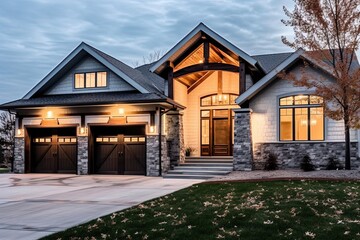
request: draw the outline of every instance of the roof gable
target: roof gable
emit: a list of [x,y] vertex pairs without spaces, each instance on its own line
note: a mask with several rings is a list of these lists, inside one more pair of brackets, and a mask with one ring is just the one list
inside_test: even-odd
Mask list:
[[76,64],[81,59],[87,54],[91,56],[113,72],[123,79],[133,87],[142,93],[148,93],[152,91],[150,84],[146,82],[146,78],[138,71],[130,67],[118,60],[98,50],[83,42],[75,49],[60,63],[46,76],[34,87],[22,98],[24,99],[28,99],[32,97],[46,88],[51,84],[53,80],[60,76],[64,74]]
[[197,41],[197,39],[201,38],[201,31],[207,35],[214,40],[244,60],[252,66],[255,67],[257,60],[253,58],[237,47],[222,37],[202,23],[201,23],[197,26],[179,42],[171,49],[158,61],[150,68],[150,71],[155,72],[159,72],[162,70],[163,66],[167,61],[172,60],[177,58],[180,54],[179,52],[185,51],[186,49]]

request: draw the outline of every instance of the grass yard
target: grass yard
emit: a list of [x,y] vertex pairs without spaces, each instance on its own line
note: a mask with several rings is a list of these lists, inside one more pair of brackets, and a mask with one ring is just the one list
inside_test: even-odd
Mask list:
[[103,217],[45,238],[46,239],[179,239],[184,240],[233,239],[360,239],[360,182],[296,181],[276,181],[272,182],[246,183],[227,183],[199,184],[172,194],[146,202],[130,209]]
[[7,168],[0,168],[0,173],[8,173],[9,171],[9,169]]

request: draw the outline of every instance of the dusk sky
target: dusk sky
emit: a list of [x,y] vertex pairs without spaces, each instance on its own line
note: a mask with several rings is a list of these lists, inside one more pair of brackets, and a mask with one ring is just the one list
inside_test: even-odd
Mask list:
[[284,26],[280,21],[285,16],[282,9],[284,5],[293,10],[293,0],[216,0],[212,1],[198,0],[153,0],[149,1],[123,0],[106,1],[91,0],[1,0],[0,5],[0,103],[21,98],[75,48],[83,41],[115,57],[131,66],[137,61],[141,63],[143,58],[155,50],[159,50],[165,53],[179,41],[201,21],[209,27],[250,55],[293,51],[281,42],[281,35],[292,36],[292,29]]

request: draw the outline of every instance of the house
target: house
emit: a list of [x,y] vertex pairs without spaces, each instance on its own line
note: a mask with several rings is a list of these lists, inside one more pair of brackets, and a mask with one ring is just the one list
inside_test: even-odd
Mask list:
[[[306,88],[294,87],[291,82],[277,78],[277,73],[287,68],[299,75],[302,62],[303,50],[287,53],[250,56],[206,26],[200,23],[160,59],[153,63],[134,68],[83,42],[21,99],[3,104],[0,108],[16,114],[16,130],[14,171],[18,173],[130,174],[156,176],[161,175],[185,160],[184,151],[186,145],[197,149],[195,156],[233,156],[233,170],[249,170],[260,167],[269,151],[277,154],[281,165],[286,168],[299,166],[299,157],[307,152],[320,167],[324,167],[329,157],[335,155],[343,161],[344,137],[342,123],[324,118],[322,99]],[[351,158],[353,167],[360,167],[359,152],[360,132],[352,129],[351,136]],[[308,70],[323,76],[324,72],[316,68]]]

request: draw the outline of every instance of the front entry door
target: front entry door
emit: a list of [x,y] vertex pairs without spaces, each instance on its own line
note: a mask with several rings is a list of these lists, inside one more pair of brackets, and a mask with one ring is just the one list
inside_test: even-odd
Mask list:
[[216,156],[228,156],[230,152],[230,143],[229,134],[230,136],[229,127],[229,119],[225,118],[227,119],[213,119],[213,155]]
[[215,109],[211,110],[201,110],[201,156],[232,156],[233,140],[233,117],[231,109]]

